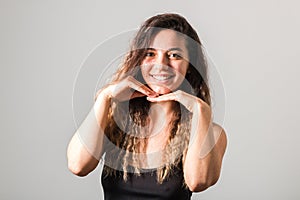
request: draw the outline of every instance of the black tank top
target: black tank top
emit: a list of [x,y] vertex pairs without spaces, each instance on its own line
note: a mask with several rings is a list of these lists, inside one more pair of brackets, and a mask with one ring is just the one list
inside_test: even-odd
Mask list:
[[101,180],[103,188],[105,200],[170,200],[191,200],[192,192],[188,188],[183,185],[184,181],[183,172],[182,168],[175,168],[171,175],[164,180],[162,184],[159,184],[156,179],[156,170],[141,172],[139,176],[134,173],[128,173],[128,177],[127,181],[123,181],[123,172],[117,170],[115,175],[109,175],[105,173],[105,170],[102,171]]

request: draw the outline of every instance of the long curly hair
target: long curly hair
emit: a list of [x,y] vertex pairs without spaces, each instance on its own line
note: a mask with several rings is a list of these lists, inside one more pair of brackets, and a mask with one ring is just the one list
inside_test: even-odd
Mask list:
[[[111,83],[115,83],[125,78],[129,75],[134,77],[139,81],[145,84],[140,71],[140,66],[146,54],[147,48],[155,36],[160,30],[169,29],[179,32],[185,36],[185,43],[188,50],[189,60],[189,64],[184,83],[178,88],[190,94],[194,95],[200,98],[210,105],[211,101],[207,77],[207,63],[202,49],[202,45],[196,32],[183,16],[171,13],[155,15],[144,22],[131,43],[131,48],[128,54],[126,55],[123,63],[114,76]],[[147,137],[143,137],[143,134],[147,135],[147,126],[148,114],[150,107],[150,102],[146,100],[146,97],[138,97],[125,102],[120,102],[114,101],[109,110],[108,123],[104,131],[106,136],[105,149],[106,153],[104,171],[107,174],[116,174],[116,167],[123,171],[123,178],[126,182],[129,171],[134,171],[138,176],[141,172],[141,163],[146,162],[145,150],[147,145]],[[170,175],[175,167],[181,168],[184,162],[189,142],[189,137],[192,114],[177,102],[173,102],[173,115],[168,127],[169,134],[168,141],[162,152],[162,157],[163,165],[156,169],[157,173],[157,180],[160,184]]]

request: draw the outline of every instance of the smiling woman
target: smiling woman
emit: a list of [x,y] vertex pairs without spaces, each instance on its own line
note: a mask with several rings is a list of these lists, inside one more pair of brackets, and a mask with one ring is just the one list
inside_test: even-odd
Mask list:
[[176,90],[183,81],[189,64],[185,58],[188,58],[188,51],[185,45],[185,41],[183,37],[179,35],[176,31],[170,30],[162,30],[156,34],[147,51],[144,59],[142,62],[141,70],[143,78],[149,87],[158,94],[165,94]]
[[123,65],[116,73],[112,82],[100,90],[97,94],[93,108],[85,120],[76,132],[70,142],[67,153],[69,168],[76,175],[85,176],[95,169],[105,152],[105,160],[102,175],[102,182],[105,199],[190,199],[193,192],[203,191],[217,182],[220,174],[222,161],[226,146],[226,136],[223,128],[213,122],[210,104],[210,94],[207,82],[207,66],[198,35],[188,22],[181,16],[177,14],[161,14],[147,19],[139,30],[132,43],[130,52],[126,55]]

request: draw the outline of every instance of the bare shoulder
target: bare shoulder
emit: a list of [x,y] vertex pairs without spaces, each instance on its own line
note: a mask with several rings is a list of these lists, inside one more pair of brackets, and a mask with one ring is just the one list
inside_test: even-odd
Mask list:
[[223,127],[220,125],[216,123],[213,123],[213,130],[216,141],[216,146],[219,151],[221,151],[222,154],[224,154],[227,146],[227,138],[226,133]]

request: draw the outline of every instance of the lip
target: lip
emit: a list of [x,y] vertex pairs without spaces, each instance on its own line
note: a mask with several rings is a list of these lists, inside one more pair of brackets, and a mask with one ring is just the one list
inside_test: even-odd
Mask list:
[[160,82],[167,82],[175,76],[172,74],[150,74],[150,77],[154,80]]

